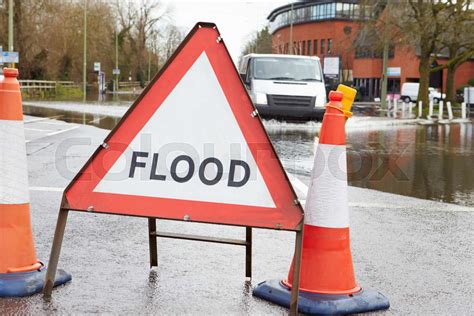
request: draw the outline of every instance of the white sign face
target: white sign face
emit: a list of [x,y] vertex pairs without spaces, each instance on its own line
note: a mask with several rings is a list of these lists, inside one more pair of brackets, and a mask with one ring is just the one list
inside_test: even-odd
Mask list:
[[3,54],[3,63],[19,63],[19,53],[17,52],[11,52],[3,51],[2,56]]
[[94,71],[96,72],[100,72],[101,68],[101,66],[100,62],[94,62]]
[[95,188],[95,192],[208,202],[276,208],[275,204],[217,78],[206,54],[202,53],[196,61],[161,105]]
[[401,75],[401,67],[387,67],[387,76],[398,77]]
[[340,58],[338,57],[324,57],[323,67],[323,71],[325,75],[339,75],[340,67]]
[[120,69],[116,68],[114,68],[113,71],[113,75],[120,75]]

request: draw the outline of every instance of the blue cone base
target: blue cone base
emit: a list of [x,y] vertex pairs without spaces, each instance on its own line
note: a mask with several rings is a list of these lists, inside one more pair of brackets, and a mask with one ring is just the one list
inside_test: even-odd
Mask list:
[[[388,300],[383,294],[372,290],[364,289],[359,292],[349,295],[338,295],[316,294],[299,291],[298,308],[299,312],[312,315],[332,315],[358,313],[365,312],[388,309],[390,305]],[[280,280],[270,280],[260,283],[253,291],[253,295],[258,297],[288,308],[290,307],[291,289],[281,284]]]
[[[0,297],[19,297],[32,295],[40,292],[43,290],[46,273],[46,267],[42,267],[41,269],[29,272],[19,273],[10,273],[0,274]],[[57,286],[65,283],[71,281],[72,275],[58,268],[55,279],[54,286]]]

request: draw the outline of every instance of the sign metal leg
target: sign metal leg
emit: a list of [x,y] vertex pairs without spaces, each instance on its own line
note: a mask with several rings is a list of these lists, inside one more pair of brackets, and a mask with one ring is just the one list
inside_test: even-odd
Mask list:
[[246,227],[246,277],[248,278],[252,278],[252,228],[250,227]]
[[290,312],[290,316],[294,316],[298,315],[298,304],[299,292],[300,274],[302,247],[303,230],[301,226],[300,232],[299,230],[296,235],[295,248],[294,263],[293,276],[293,280],[291,293]]
[[157,234],[156,227],[156,219],[154,218],[148,218],[149,239],[149,243],[150,263],[150,268],[159,266],[158,265],[157,244],[157,239],[156,232]]
[[54,284],[57,268],[60,253],[65,230],[68,214],[69,210],[65,209],[60,209],[57,222],[52,248],[48,265],[47,271],[43,293],[45,297],[51,297],[52,291]]

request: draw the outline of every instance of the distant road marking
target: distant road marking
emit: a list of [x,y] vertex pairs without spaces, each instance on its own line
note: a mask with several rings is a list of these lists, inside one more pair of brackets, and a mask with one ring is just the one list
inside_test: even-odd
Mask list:
[[31,191],[35,191],[58,192],[63,192],[64,190],[64,188],[54,187],[31,187],[30,185],[29,190]]
[[70,131],[74,130],[80,127],[80,125],[76,126],[75,126],[68,129],[56,131],[54,132],[49,133],[45,136],[51,136],[60,134]]
[[38,131],[42,132],[46,132],[50,130],[48,130],[35,128],[25,127],[25,130]]
[[64,133],[70,131],[74,130],[80,127],[80,125],[76,126],[75,126],[68,129],[55,131],[47,134],[45,135],[34,139],[26,140],[25,143],[28,143],[42,139],[46,137],[52,136]]
[[55,116],[41,118],[37,118],[29,120],[24,121],[25,124],[33,123],[43,121],[55,119],[62,117],[64,115],[59,115]]

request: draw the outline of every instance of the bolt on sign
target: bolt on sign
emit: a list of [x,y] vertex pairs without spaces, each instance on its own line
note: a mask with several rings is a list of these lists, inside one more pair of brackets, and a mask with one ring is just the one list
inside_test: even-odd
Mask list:
[[[53,246],[51,261],[56,260],[62,238],[61,225],[65,225],[67,211],[83,211],[145,217],[152,219],[184,220],[198,222],[295,231],[300,233],[303,214],[302,209],[259,117],[244,87],[223,41],[215,25],[210,23],[198,23],[163,68],[152,81],[66,189],[63,197],[55,242],[60,242],[58,247]],[[151,236],[165,237],[149,227]],[[199,238],[194,240],[210,241]]]

